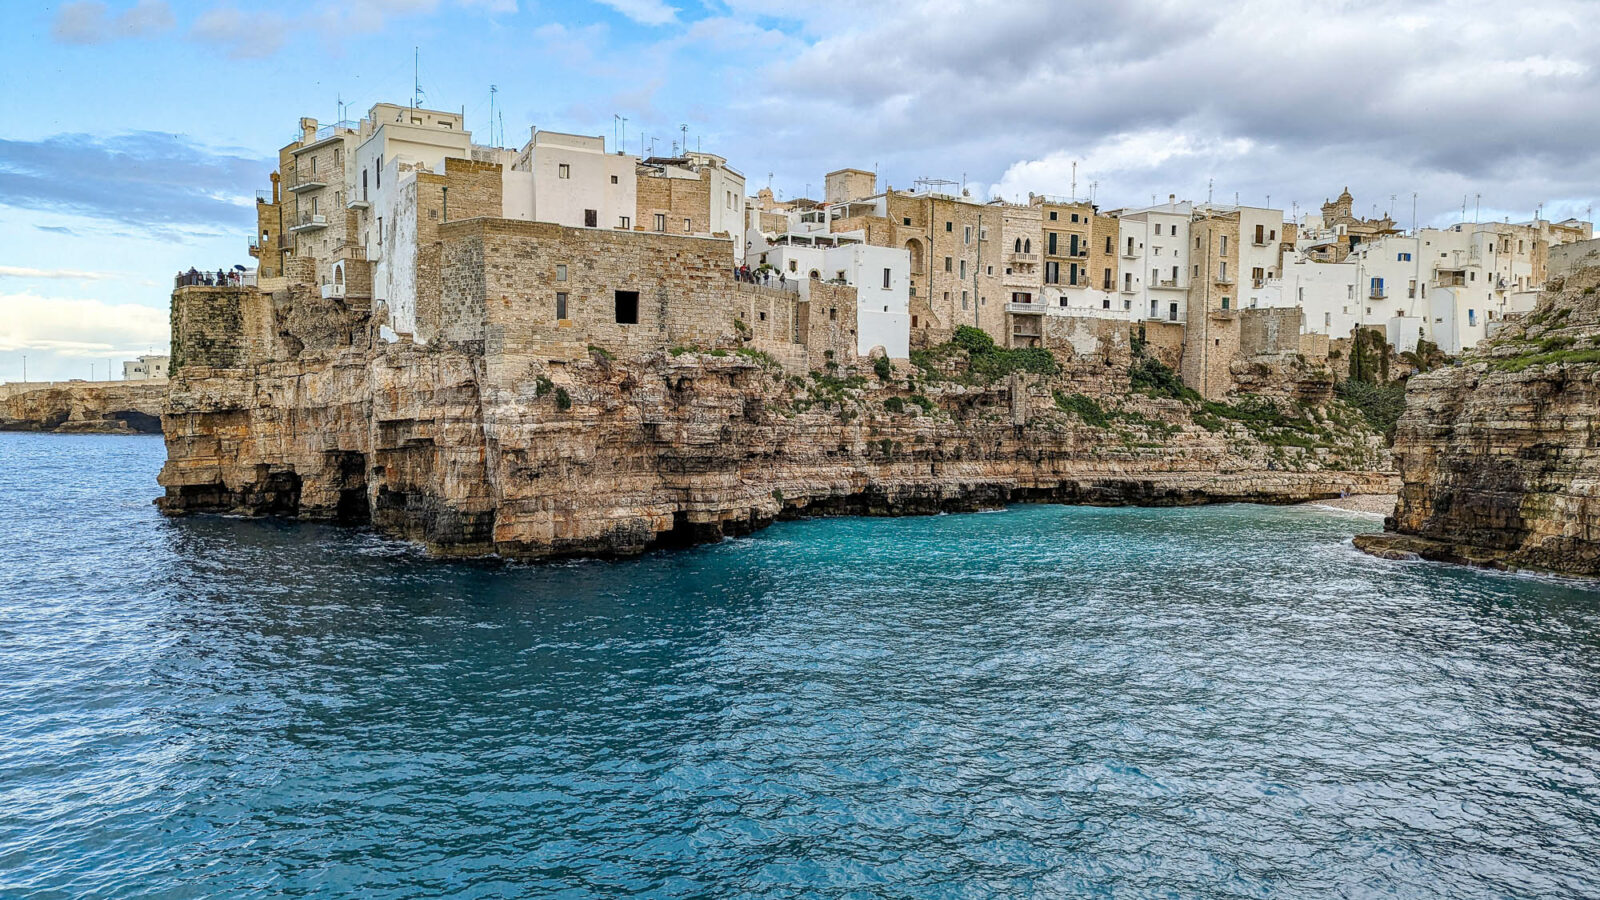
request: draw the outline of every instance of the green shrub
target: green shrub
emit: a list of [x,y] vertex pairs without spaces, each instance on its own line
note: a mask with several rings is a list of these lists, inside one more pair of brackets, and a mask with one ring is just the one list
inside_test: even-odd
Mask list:
[[1145,358],[1130,368],[1130,388],[1153,397],[1184,400],[1193,402],[1200,399],[1199,394],[1184,384],[1180,376],[1159,360],[1152,358]]
[[768,368],[781,369],[781,363],[767,352],[751,348],[739,348],[735,352],[739,355],[750,359]]
[[541,375],[536,378],[536,397],[542,397],[548,394],[554,387],[552,380],[546,376]]
[[556,405],[559,410],[564,411],[570,410],[572,406],[572,401],[568,391],[564,388],[556,388],[555,393]]
[[903,413],[905,409],[905,402],[899,397],[890,397],[883,402],[884,409],[892,413]]
[[893,371],[893,364],[887,356],[876,358],[873,363],[874,372],[880,381],[886,382],[892,377]]
[[1095,399],[1080,393],[1068,395],[1058,390],[1053,393],[1054,399],[1058,409],[1075,415],[1086,424],[1096,428],[1106,428],[1110,426],[1110,420],[1105,411]]
[[933,413],[936,408],[936,404],[929,398],[921,394],[915,394],[908,398],[908,402],[912,403],[921,408],[923,412],[929,414]]
[[607,361],[611,361],[615,359],[614,354],[607,350],[598,346],[590,344],[588,350],[591,354]]

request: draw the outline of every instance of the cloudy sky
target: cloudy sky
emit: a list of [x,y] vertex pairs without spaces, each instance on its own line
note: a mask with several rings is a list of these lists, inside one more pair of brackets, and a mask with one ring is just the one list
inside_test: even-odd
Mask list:
[[415,46],[427,106],[464,110],[479,142],[489,141],[489,85],[498,85],[506,145],[521,145],[529,126],[610,135],[623,115],[630,150],[646,135],[664,152],[686,124],[691,144],[722,153],[758,187],[769,182],[782,196],[819,193],[823,172],[846,166],[878,169],[882,183],[907,187],[919,176],[965,181],[977,195],[1070,194],[1075,161],[1078,191],[1110,209],[1175,195],[1307,209],[1349,184],[1361,212],[1389,211],[1409,226],[1414,192],[1424,225],[1470,217],[1528,219],[1541,203],[1548,217],[1585,216],[1600,192],[1600,10],[1589,0],[1466,2],[983,2],[975,0],[353,0],[337,3],[153,0],[82,0],[51,6],[0,2],[0,333],[0,380],[38,377],[102,377],[108,364],[166,344],[170,274],[182,268],[246,265],[253,199],[300,116],[358,118],[371,102],[411,100]]

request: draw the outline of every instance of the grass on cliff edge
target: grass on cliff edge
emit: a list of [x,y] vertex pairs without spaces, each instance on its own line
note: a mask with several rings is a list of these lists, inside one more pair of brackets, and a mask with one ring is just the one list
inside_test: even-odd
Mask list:
[[1557,363],[1564,364],[1589,364],[1600,363],[1600,349],[1575,350],[1565,349],[1495,359],[1490,362],[1491,368],[1505,372],[1521,372],[1533,366]]
[[959,349],[967,354],[967,375],[983,381],[991,381],[1019,372],[1046,375],[1057,375],[1061,369],[1053,354],[1044,348],[1020,348],[1008,349],[999,347],[990,335],[980,329],[969,326],[958,326],[950,342],[925,350],[911,351],[911,362],[925,372],[928,380],[940,380],[939,363],[949,358]]

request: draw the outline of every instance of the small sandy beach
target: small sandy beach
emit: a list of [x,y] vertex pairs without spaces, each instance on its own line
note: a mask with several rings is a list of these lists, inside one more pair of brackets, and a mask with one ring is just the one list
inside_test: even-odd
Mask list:
[[1341,498],[1311,501],[1304,505],[1321,506],[1386,516],[1393,512],[1397,501],[1396,496],[1391,494],[1357,494]]

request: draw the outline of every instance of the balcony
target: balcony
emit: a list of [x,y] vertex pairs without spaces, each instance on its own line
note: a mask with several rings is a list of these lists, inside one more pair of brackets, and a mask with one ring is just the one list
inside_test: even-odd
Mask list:
[[342,299],[345,295],[345,284],[325,284],[321,286],[321,297],[324,299]]
[[1388,296],[1386,292],[1382,290],[1374,290],[1368,294],[1368,299],[1375,300],[1385,300]]
[[1009,251],[1005,255],[1005,260],[1012,263],[1033,265],[1039,263],[1039,255],[1031,252]]
[[1026,315],[1044,315],[1046,311],[1046,305],[1043,303],[1031,302],[1007,302],[1005,306],[1006,312],[1015,314]]
[[346,209],[359,209],[364,210],[370,207],[368,200],[363,197],[358,196],[354,196],[347,200]]
[[1236,309],[1228,308],[1214,308],[1208,311],[1211,318],[1221,320],[1232,320],[1238,318],[1240,312]]
[[1139,259],[1139,254],[1132,248],[1128,247],[1124,247],[1120,254],[1123,259]]
[[328,222],[326,216],[320,214],[302,213],[297,223],[289,228],[292,233],[300,233],[320,230],[327,227]]
[[1162,279],[1153,284],[1152,287],[1160,289],[1177,290],[1185,290],[1176,279]]
[[1252,241],[1252,245],[1256,247],[1268,247],[1273,245],[1273,243],[1265,240],[1256,240]]
[[1234,279],[1226,275],[1220,274],[1214,278],[1214,283],[1218,285],[1230,285],[1234,284]]
[[325,176],[317,173],[297,173],[289,179],[285,189],[293,193],[327,187]]
[[273,202],[272,191],[268,190],[258,190],[254,193],[257,204],[270,204]]

